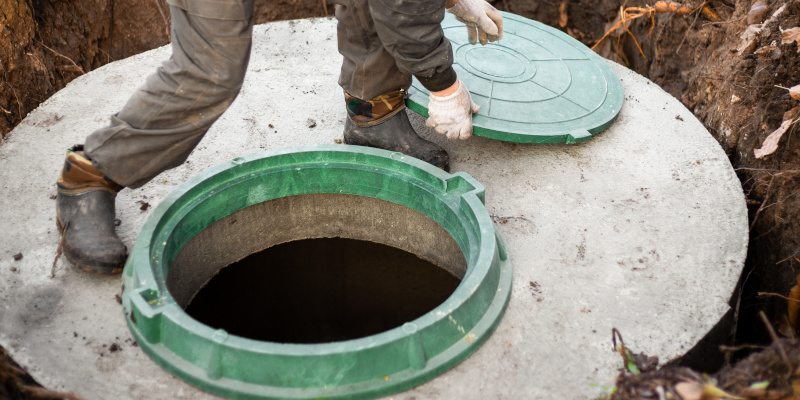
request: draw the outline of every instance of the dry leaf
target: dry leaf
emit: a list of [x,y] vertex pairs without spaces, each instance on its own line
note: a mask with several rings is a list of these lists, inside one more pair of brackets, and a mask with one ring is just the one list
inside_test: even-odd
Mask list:
[[709,384],[704,384],[703,391],[704,399],[711,397],[712,398],[718,398],[723,399],[727,398],[741,400],[746,400],[742,397],[734,396],[713,385]]
[[741,41],[739,46],[737,49],[738,53],[741,54],[751,53],[755,48],[757,44],[758,39],[758,35],[761,30],[761,25],[757,24],[754,24],[749,26],[740,36]]
[[789,89],[789,93],[792,98],[796,100],[800,100],[800,85],[797,85]]
[[758,57],[759,59],[763,60],[770,59],[775,60],[779,59],[782,53],[780,49],[776,46],[772,45],[767,45],[769,46],[764,46],[760,48],[754,52]]
[[783,117],[783,121],[790,120],[794,120],[799,114],[800,116],[800,106],[798,106],[784,113]]
[[754,3],[751,7],[750,11],[748,12],[747,19],[748,24],[754,24],[762,22],[766,16],[769,10],[767,5],[765,1],[759,0]]
[[683,400],[701,400],[703,395],[703,384],[696,382],[680,382],[674,386],[674,390],[680,395]]
[[[788,311],[788,316],[789,322],[792,328],[797,331],[800,320],[800,303],[793,301],[787,301]],[[791,289],[789,293],[789,298],[795,300],[800,301],[800,274],[798,274],[796,278],[796,283]]]
[[777,150],[779,140],[782,136],[788,129],[791,125],[792,121],[788,120],[782,123],[780,127],[773,132],[766,138],[762,144],[761,148],[754,150],[755,158],[759,159],[771,154]]
[[792,42],[798,42],[798,52],[800,52],[800,27],[795,27],[790,29],[784,30],[782,34],[782,44],[788,44]]
[[742,100],[737,96],[735,95],[732,95],[731,99],[731,103],[733,103],[733,104],[737,103]]
[[791,326],[791,324],[788,319],[787,315],[780,315],[778,318],[778,332],[785,337],[791,338],[795,336],[794,330]]
[[561,1],[563,2],[558,6],[559,15],[558,23],[561,28],[567,27],[566,26],[568,22],[568,18],[566,8],[566,1]]

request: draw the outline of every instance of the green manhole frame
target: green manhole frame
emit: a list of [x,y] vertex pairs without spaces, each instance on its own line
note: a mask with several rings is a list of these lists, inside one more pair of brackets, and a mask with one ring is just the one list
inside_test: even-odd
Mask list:
[[[512,271],[503,240],[484,207],[484,187],[466,173],[449,174],[416,159],[383,150],[355,146],[321,145],[281,149],[248,155],[206,170],[173,191],[157,206],[144,225],[123,273],[123,310],[129,328],[142,349],[163,368],[201,389],[226,397],[240,399],[315,398],[374,398],[414,387],[446,371],[475,351],[490,335],[500,321],[510,297]],[[458,243],[467,261],[468,270],[454,293],[442,304],[420,318],[383,333],[349,341],[309,345],[262,342],[227,334],[224,330],[215,330],[191,318],[176,303],[165,286],[169,264],[193,235],[214,222],[244,207],[277,198],[314,193],[344,193],[378,198],[418,210],[441,225]]]
[[[506,23],[505,28],[507,34],[513,34],[513,22],[529,25],[572,45],[574,49],[581,52],[585,56],[579,60],[593,63],[597,67],[608,86],[605,95],[605,99],[601,106],[587,116],[578,118],[581,123],[571,126],[561,127],[562,123],[528,123],[529,128],[507,127],[507,129],[493,129],[497,124],[495,118],[487,118],[483,113],[484,109],[473,115],[473,133],[478,136],[507,142],[545,144],[563,143],[572,144],[589,140],[594,135],[600,133],[612,125],[617,118],[624,101],[624,93],[620,80],[604,59],[577,40],[559,30],[536,21],[525,18],[515,14],[501,11]],[[415,77],[408,92],[410,96],[406,101],[407,107],[425,118],[429,117],[427,108],[429,93]],[[447,14],[442,24],[446,31],[455,26],[463,30],[463,24],[459,22],[451,15]],[[484,48],[489,49],[499,44],[488,43]],[[537,130],[537,125],[548,127],[542,130]],[[470,87],[470,80],[465,80],[466,87]],[[503,39],[496,43],[503,44]],[[472,46],[482,46],[478,44]]]

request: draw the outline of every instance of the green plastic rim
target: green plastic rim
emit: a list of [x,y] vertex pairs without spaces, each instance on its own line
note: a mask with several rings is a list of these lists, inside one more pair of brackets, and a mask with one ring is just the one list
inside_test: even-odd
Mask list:
[[[519,143],[575,143],[585,141],[609,127],[617,118],[624,100],[622,84],[605,60],[580,42],[563,32],[536,21],[510,13],[502,12],[504,20],[504,36],[500,41],[484,45],[470,45],[464,25],[448,13],[442,23],[445,35],[453,46],[454,58],[453,67],[459,78],[470,91],[472,100],[482,108],[473,116],[474,134],[496,140]],[[429,92],[415,78],[409,91],[408,108],[426,117]]]
[[[503,239],[495,228],[484,205],[484,187],[464,172],[450,174],[403,154],[356,146],[321,145],[267,151],[237,158],[199,174],[172,192],[157,206],[144,225],[123,273],[123,309],[129,328],[142,349],[163,368],[199,388],[226,397],[240,399],[319,398],[373,398],[412,388],[446,371],[475,351],[488,338],[501,319],[510,295],[512,274]],[[442,227],[455,241],[466,259],[467,269],[458,287],[445,302],[418,319],[379,334],[348,341],[318,344],[289,344],[258,341],[231,335],[198,322],[185,313],[167,289],[167,276],[172,263],[185,244],[203,229],[230,214],[256,204],[286,197],[320,193],[365,196],[390,202],[419,211]]]

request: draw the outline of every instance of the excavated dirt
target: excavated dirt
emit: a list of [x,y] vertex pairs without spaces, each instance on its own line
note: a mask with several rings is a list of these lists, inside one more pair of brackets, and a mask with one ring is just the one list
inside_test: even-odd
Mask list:
[[[723,341],[729,344],[769,344],[771,340],[756,313],[762,309],[776,326],[787,312],[787,301],[775,296],[758,296],[759,291],[787,295],[800,269],[800,149],[796,119],[800,102],[791,98],[787,88],[800,84],[800,55],[797,42],[783,38],[800,24],[800,0],[684,0],[685,12],[646,13],[612,32],[595,50],[604,56],[626,65],[655,82],[685,104],[705,125],[727,153],[743,184],[752,223],[748,258],[737,292],[732,294],[735,329],[723,328]],[[32,109],[76,77],[106,63],[168,43],[168,11],[164,0],[0,0],[0,132],[4,136]],[[654,6],[654,1],[632,0],[493,0],[494,6],[559,28],[591,47],[619,21],[620,8]],[[257,0],[257,22],[328,15],[333,13],[333,6],[320,0]],[[787,128],[771,154],[756,159],[754,151],[783,124]],[[714,14],[699,12],[703,4]],[[735,353],[740,358],[751,350]],[[662,140],[671,140],[667,131]]]

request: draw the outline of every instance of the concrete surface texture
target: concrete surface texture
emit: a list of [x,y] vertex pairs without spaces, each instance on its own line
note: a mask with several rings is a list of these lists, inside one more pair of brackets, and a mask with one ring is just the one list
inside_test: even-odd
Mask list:
[[[631,348],[669,361],[689,350],[729,309],[728,301],[742,269],[748,240],[746,209],[741,187],[723,151],[686,108],[650,81],[614,63],[627,97],[617,122],[606,132],[578,145],[517,145],[475,137],[465,141],[448,141],[424,127],[422,118],[413,115],[416,128],[449,151],[454,171],[466,171],[486,186],[486,207],[508,243],[514,267],[513,291],[507,313],[494,335],[469,359],[432,381],[391,397],[400,399],[507,398],[587,398],[601,394],[600,386],[611,386],[621,363],[611,344],[611,328],[618,328]],[[132,341],[119,305],[120,279],[83,273],[61,258],[56,265],[55,278],[49,278],[60,236],[55,225],[55,184],[66,148],[102,126],[171,51],[161,48],[105,66],[81,77],[33,111],[0,145],[0,232],[0,344],[38,380],[52,389],[72,391],[88,399],[198,399],[215,398],[171,376],[149,359]],[[242,93],[183,166],[162,174],[139,190],[122,190],[117,199],[120,237],[131,248],[146,217],[164,196],[197,172],[246,153],[294,145],[332,143],[341,137],[345,114],[342,92],[336,83],[341,58],[335,47],[335,20],[320,19],[271,23],[256,27],[251,62]]]

